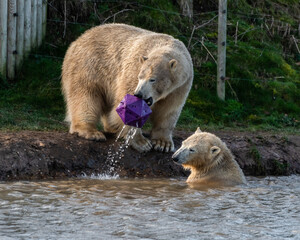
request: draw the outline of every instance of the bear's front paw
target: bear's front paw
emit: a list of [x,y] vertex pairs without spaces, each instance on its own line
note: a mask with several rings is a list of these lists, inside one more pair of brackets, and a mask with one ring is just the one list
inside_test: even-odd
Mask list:
[[134,137],[131,141],[131,144],[130,142],[131,147],[140,152],[147,152],[151,150],[152,149],[152,145],[150,140],[139,134],[135,134],[138,135]]
[[172,139],[168,140],[164,139],[152,139],[152,143],[154,147],[154,148],[156,151],[165,152],[174,152],[174,144]]

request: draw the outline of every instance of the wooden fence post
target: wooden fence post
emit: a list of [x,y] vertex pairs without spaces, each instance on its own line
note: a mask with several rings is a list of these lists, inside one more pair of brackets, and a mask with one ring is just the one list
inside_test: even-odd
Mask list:
[[37,0],[32,0],[31,3],[31,44],[32,48],[36,48],[37,44],[37,28],[36,30],[37,22]]
[[8,28],[7,49],[7,77],[12,80],[15,76],[16,64],[16,55],[17,51],[16,46],[16,37],[17,33],[16,29],[17,25],[17,11],[16,0],[9,0],[8,3]]
[[27,55],[32,48],[36,48],[41,44],[44,37],[45,36],[47,7],[47,0],[0,0],[0,74],[5,78],[11,79],[15,78],[16,72],[21,65],[24,57],[24,53]]
[[16,44],[17,44],[16,63],[16,69],[17,69],[21,66],[24,55],[24,0],[17,0],[17,15],[18,13],[17,22],[17,39]]
[[226,68],[226,36],[227,14],[227,0],[219,0],[218,30],[218,52],[217,81],[217,94],[219,98],[220,99],[224,101],[225,99],[225,90]]
[[185,16],[189,17],[191,20],[193,16],[193,0],[180,0],[178,1],[181,9],[182,14]]
[[5,79],[6,75],[6,71],[7,57],[7,16],[8,8],[7,4],[9,2],[6,0],[1,0],[0,3],[0,73]]
[[37,0],[37,46],[40,46],[42,42],[42,36],[43,24],[42,26],[43,22],[43,10],[42,1],[44,0]]
[[42,39],[44,39],[46,35],[47,18],[47,0],[43,0],[43,16],[42,25],[43,25],[42,29],[43,27],[42,32]]
[[24,45],[25,55],[28,55],[31,48],[31,0],[25,0],[24,13],[25,11],[24,22]]

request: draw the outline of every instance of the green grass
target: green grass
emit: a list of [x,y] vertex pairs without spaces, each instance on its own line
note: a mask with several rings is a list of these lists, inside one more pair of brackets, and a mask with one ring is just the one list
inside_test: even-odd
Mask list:
[[23,67],[14,83],[9,83],[3,79],[1,80],[0,97],[0,130],[20,130],[24,129],[35,130],[54,130],[67,129],[63,122],[64,116],[64,104],[60,89],[60,77],[61,61],[56,61],[52,59],[32,57],[26,60]]
[[266,175],[266,173],[264,167],[262,166],[261,157],[261,156],[258,150],[254,144],[250,149],[250,153],[253,159],[257,165],[256,168],[257,168],[256,171],[258,175]]
[[[177,125],[177,129],[195,130],[199,125],[203,130],[232,129],[253,131],[260,130],[279,132],[299,133],[300,119],[300,67],[295,64],[299,60],[294,47],[289,43],[289,39],[283,37],[282,33],[274,31],[271,36],[264,26],[264,22],[258,14],[273,15],[278,24],[289,23],[292,29],[298,29],[298,17],[300,13],[295,0],[270,0],[257,2],[255,6],[248,1],[240,0],[229,2],[227,46],[227,67],[226,71],[229,78],[226,82],[226,101],[220,101],[216,96],[216,64],[200,42],[203,36],[205,45],[212,55],[217,59],[217,30],[216,25],[211,25],[201,28],[194,32],[190,50],[194,64],[194,83]],[[23,129],[40,130],[66,130],[68,126],[63,122],[64,116],[64,104],[60,88],[60,80],[62,59],[69,44],[91,26],[73,24],[67,25],[65,38],[63,36],[64,24],[48,22],[46,41],[35,53],[49,57],[31,56],[26,60],[15,81],[11,83],[0,77],[0,130],[19,130]],[[125,7],[131,10],[115,15],[115,21],[130,24],[151,30],[170,34],[181,40],[187,45],[189,41],[193,27],[193,23],[179,14],[179,7],[169,1],[150,0],[151,4],[147,1],[139,1]],[[98,15],[95,13],[93,4],[87,15],[74,10],[74,5],[68,5],[69,12],[68,18],[96,26],[103,20],[124,9],[124,4],[102,3],[97,5]],[[194,21],[196,25],[209,20],[213,17],[214,13],[194,17]],[[63,14],[53,10],[49,9],[49,18],[63,21]],[[200,3],[210,11],[215,10],[217,4]],[[236,22],[239,22],[238,35],[238,40],[235,44]],[[59,12],[60,7],[59,2],[54,2],[55,7]],[[114,18],[110,18],[107,23],[112,22]]]

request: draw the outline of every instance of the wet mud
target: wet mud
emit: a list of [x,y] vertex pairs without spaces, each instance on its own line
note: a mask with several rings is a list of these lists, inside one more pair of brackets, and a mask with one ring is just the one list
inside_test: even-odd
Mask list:
[[[113,164],[108,155],[110,148],[113,153],[118,152],[121,142],[115,143],[115,136],[111,135],[107,135],[108,139],[106,142],[98,142],[86,140],[76,136],[63,132],[18,131],[20,132],[0,132],[0,180],[26,180],[49,179],[57,179],[73,177],[77,177],[82,175],[101,174],[117,174],[121,177],[173,177],[186,176],[190,173],[186,171],[181,167],[175,164],[171,159],[172,153],[162,153],[154,151],[146,153],[139,153],[130,148],[126,149],[115,158]],[[269,133],[251,132],[242,132],[222,131],[220,132],[213,132],[218,136],[228,145],[242,169],[245,175],[259,176],[270,175],[283,175],[300,174],[300,161],[299,157],[300,147],[300,136],[296,135],[277,135]],[[192,133],[177,131],[174,134],[174,140],[176,148],[180,146],[182,141]],[[110,169],[114,169],[113,173]]]

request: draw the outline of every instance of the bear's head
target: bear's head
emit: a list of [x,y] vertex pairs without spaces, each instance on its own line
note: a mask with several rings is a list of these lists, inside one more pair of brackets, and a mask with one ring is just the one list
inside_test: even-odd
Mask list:
[[179,164],[188,169],[196,169],[200,171],[205,171],[211,168],[219,163],[223,159],[222,155],[222,151],[224,143],[216,136],[210,133],[202,132],[199,127],[194,134],[182,142],[182,146],[176,151],[172,157],[173,161]]
[[178,61],[168,54],[151,54],[147,57],[143,56],[140,57],[140,62],[141,66],[140,71],[138,75],[138,84],[134,92],[134,95],[145,100],[149,106],[150,106],[162,99],[163,99],[177,88],[183,84],[183,82],[177,80],[178,78],[178,71],[180,71],[181,67]]

